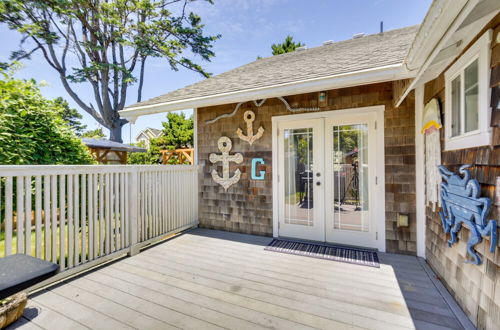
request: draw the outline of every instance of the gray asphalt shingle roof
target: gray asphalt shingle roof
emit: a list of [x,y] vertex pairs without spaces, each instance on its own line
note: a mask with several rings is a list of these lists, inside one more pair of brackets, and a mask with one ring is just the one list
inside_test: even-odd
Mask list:
[[345,73],[353,72],[402,63],[417,32],[418,25],[408,27],[333,43],[313,48],[260,59],[253,62],[182,88],[127,107],[132,108],[206,96],[270,86],[330,76]]

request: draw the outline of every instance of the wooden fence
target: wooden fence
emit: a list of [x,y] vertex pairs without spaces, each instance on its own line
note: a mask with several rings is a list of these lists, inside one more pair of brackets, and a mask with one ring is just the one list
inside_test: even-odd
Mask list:
[[0,166],[0,257],[17,253],[25,253],[59,264],[61,270],[68,274],[89,268],[123,254],[135,254],[142,247],[166,236],[196,225],[198,209],[197,194],[197,167],[186,165],[165,166],[161,165],[143,166],[117,165],[87,166]]
[[166,165],[169,164],[169,160],[174,160],[174,163],[181,164],[188,163],[192,165],[193,163],[194,165],[194,149],[178,149],[174,150],[160,150],[160,151],[162,155],[162,164]]

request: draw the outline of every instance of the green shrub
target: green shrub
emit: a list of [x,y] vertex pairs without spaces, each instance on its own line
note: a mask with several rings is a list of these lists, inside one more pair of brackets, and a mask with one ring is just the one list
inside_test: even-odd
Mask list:
[[87,148],[75,134],[68,124],[61,116],[62,111],[61,103],[44,98],[41,93],[38,84],[33,80],[23,80],[13,78],[11,73],[0,70],[0,129],[0,164],[11,164],[15,165],[30,164],[90,164],[94,162]]

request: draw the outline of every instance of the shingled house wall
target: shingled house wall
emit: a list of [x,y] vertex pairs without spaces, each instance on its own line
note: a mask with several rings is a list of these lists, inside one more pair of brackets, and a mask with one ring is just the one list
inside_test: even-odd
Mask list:
[[[500,247],[493,253],[489,253],[489,238],[475,248],[482,256],[483,262],[480,266],[464,263],[466,259],[466,243],[470,234],[468,229],[463,227],[459,234],[459,242],[450,248],[447,244],[447,236],[443,231],[438,213],[427,207],[426,214],[426,255],[428,263],[439,275],[443,282],[473,322],[480,329],[500,329]],[[490,198],[493,202],[492,211],[488,218],[500,220],[500,203],[495,197],[497,179],[500,175],[500,127],[492,127],[493,135],[491,145],[482,147],[442,152],[442,164],[455,172],[463,164],[472,164],[471,173],[473,178],[477,179],[481,185],[481,195]],[[498,89],[500,84],[500,44],[496,42],[500,29],[500,16],[496,16],[478,36],[481,36],[489,27],[494,29],[491,58],[491,87]],[[435,97],[439,100],[442,110],[445,104],[444,73],[437,78],[425,85],[424,99],[425,103]],[[442,150],[444,150],[444,132],[441,132]],[[499,109],[494,109],[499,104],[495,102],[493,111],[498,113]]]
[[[234,117],[221,119],[209,125],[206,121],[234,110],[236,104],[209,107],[198,109],[198,138],[199,164],[203,167],[199,183],[199,218],[201,227],[261,235],[272,236],[272,116],[291,115],[279,99],[269,99],[261,107],[257,107],[251,102],[244,103]],[[385,119],[386,207],[386,245],[389,252],[416,254],[415,193],[414,98],[412,93],[398,109],[393,106],[393,83],[389,82],[328,91],[328,105],[320,109],[324,111],[379,105],[385,105]],[[213,166],[208,159],[210,153],[221,154],[217,147],[217,139],[222,136],[230,137],[233,145],[231,153],[242,152],[244,159],[242,164],[231,163],[230,170],[231,176],[238,167],[242,173],[240,181],[226,191],[211,178],[211,171],[216,168],[220,176],[222,172],[221,162]],[[246,133],[246,126],[242,116],[247,109],[255,112],[254,131],[261,125],[265,130],[264,135],[251,146],[237,137],[236,130],[240,128]],[[318,92],[285,97],[292,107],[318,107]],[[251,159],[255,157],[263,158],[266,164],[257,170],[266,170],[265,181],[250,180]],[[398,212],[409,213],[411,225],[407,228],[397,228],[396,217]]]

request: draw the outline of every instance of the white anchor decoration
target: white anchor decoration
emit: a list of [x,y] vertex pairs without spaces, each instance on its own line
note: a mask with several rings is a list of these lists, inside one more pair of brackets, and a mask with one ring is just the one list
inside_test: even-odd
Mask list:
[[246,122],[247,128],[247,135],[245,136],[240,128],[236,131],[237,134],[240,139],[247,142],[251,145],[257,140],[261,138],[264,132],[264,128],[263,127],[259,127],[257,134],[253,135],[253,123],[255,119],[255,115],[253,111],[248,110],[244,114],[244,121]]
[[238,164],[243,161],[243,157],[241,153],[237,153],[233,155],[228,155],[232,147],[232,143],[230,139],[226,136],[221,136],[218,141],[218,147],[222,154],[218,155],[214,153],[210,154],[209,159],[211,163],[222,162],[223,166],[222,177],[219,176],[216,169],[213,169],[211,173],[213,180],[222,186],[226,190],[232,185],[236,183],[240,180],[241,172],[239,169],[236,170],[233,177],[230,177],[229,170],[229,162],[234,162]]

